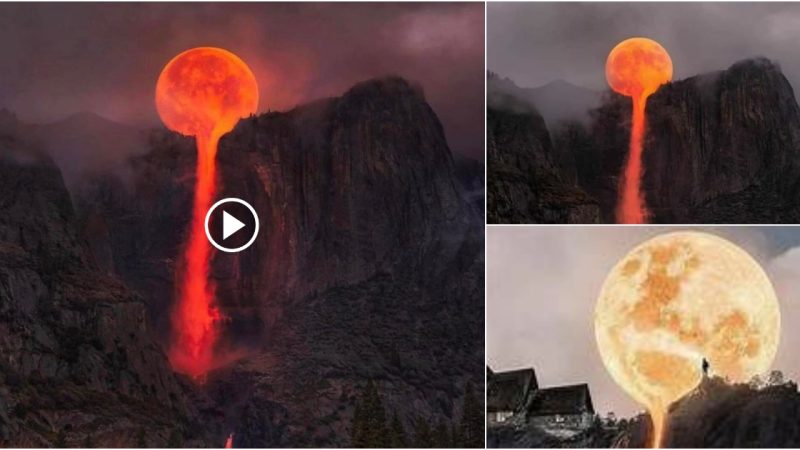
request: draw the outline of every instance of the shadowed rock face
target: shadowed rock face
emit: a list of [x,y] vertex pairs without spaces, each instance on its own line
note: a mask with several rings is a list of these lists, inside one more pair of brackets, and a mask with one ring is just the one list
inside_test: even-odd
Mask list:
[[487,118],[487,220],[492,223],[590,223],[599,221],[599,212],[596,202],[575,185],[567,170],[562,170],[560,158],[555,152],[544,119],[528,101],[520,98],[522,92],[507,80],[490,79]]
[[[350,444],[348,430],[356,393],[369,378],[377,381],[389,411],[397,410],[409,430],[413,417],[450,419],[457,417],[466,382],[483,387],[483,215],[467,195],[438,121],[419,89],[396,77],[360,83],[338,98],[325,99],[284,113],[269,113],[244,120],[221,141],[218,156],[220,198],[233,196],[248,200],[258,212],[262,231],[252,248],[237,254],[217,254],[211,264],[219,302],[227,318],[225,345],[249,354],[236,364],[209,375],[208,385],[192,394],[191,402],[203,411],[207,427],[222,440],[234,430],[236,446],[325,446]],[[133,180],[130,187],[104,177],[86,182],[75,196],[82,223],[110,230],[107,236],[86,233],[95,254],[110,255],[106,270],[119,275],[144,298],[162,341],[167,338],[175,271],[190,216],[195,156],[194,141],[165,131],[152,134],[149,154],[132,159]]]
[[172,428],[186,422],[190,414],[183,400],[183,388],[173,375],[159,346],[147,333],[145,308],[139,297],[114,278],[99,271],[79,237],[75,214],[59,170],[49,158],[11,131],[14,127],[7,123],[0,135],[0,250],[0,431],[0,445],[8,447],[47,447],[55,444],[61,433],[62,445],[80,446],[87,441],[100,446],[136,446],[139,429],[148,429],[147,444],[165,445]]
[[[662,444],[662,448],[794,448],[800,444],[800,394],[794,381],[758,388],[745,384],[730,385],[720,378],[706,378],[700,385],[670,407]],[[565,438],[552,430],[544,430],[533,425],[520,422],[489,427],[488,431],[489,447],[524,447],[563,448],[586,447],[647,448],[652,438],[652,423],[646,413],[627,420],[621,420],[613,427],[593,426],[586,429],[581,433]]]
[[[708,378],[683,398],[671,405],[662,445],[666,448],[788,448],[797,447],[800,442],[800,427],[797,422],[800,415],[800,395],[794,382],[790,382],[759,388],[744,384],[731,385],[719,378]],[[615,447],[639,448],[647,444],[649,422],[645,416],[640,416],[615,438]]]
[[731,448],[775,447],[782,448],[797,447],[800,442],[800,397],[795,383],[791,382],[759,389],[755,389],[745,384],[730,385],[717,378],[705,380],[699,387],[671,407],[664,441],[666,447]]
[[[656,222],[784,222],[796,216],[800,161],[800,114],[792,88],[776,66],[765,59],[738,62],[725,71],[690,78],[662,87],[648,102],[648,130],[643,158],[645,170],[643,184],[648,205]],[[758,197],[777,200],[773,202],[759,202]],[[624,139],[619,132],[617,139],[618,146]]]
[[[736,63],[727,70],[693,77],[664,86],[647,101],[647,131],[643,156],[643,189],[653,222],[702,223],[795,223],[800,217],[797,200],[800,195],[800,114],[793,90],[776,65],[763,58]],[[560,157],[559,173],[567,178],[577,173],[577,185],[599,203],[603,222],[613,222],[620,174],[626,157],[630,128],[630,99],[609,92],[603,105],[591,112],[591,126],[582,132],[577,124],[555,126],[551,129],[556,155]]]

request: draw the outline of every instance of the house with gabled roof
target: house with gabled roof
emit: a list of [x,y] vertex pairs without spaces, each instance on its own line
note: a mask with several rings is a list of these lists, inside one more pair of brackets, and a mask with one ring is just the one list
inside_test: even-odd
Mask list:
[[487,419],[491,423],[501,423],[516,414],[522,411],[532,395],[538,388],[538,384],[534,370],[531,368],[500,372],[493,372],[489,367],[488,371],[487,408]]
[[594,419],[595,413],[588,385],[584,384],[539,388],[534,369],[529,368],[500,372],[495,372],[488,368],[487,383],[487,420],[490,425],[503,423],[514,417],[520,417],[526,422],[534,423],[543,427],[560,426],[567,428],[589,427]]

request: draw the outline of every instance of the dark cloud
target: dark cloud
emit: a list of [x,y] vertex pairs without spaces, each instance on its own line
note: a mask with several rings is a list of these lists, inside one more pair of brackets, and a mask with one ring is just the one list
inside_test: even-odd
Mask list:
[[534,87],[559,79],[594,89],[605,89],[604,67],[607,54],[616,43],[628,37],[643,36],[658,40],[669,52],[673,60],[676,80],[707,71],[724,69],[741,59],[757,56],[764,56],[778,62],[795,88],[800,87],[800,56],[796,50],[800,40],[800,3],[697,3],[691,2],[669,3],[648,2],[634,3],[596,3],[489,3],[487,7],[487,38],[488,68],[512,79],[522,86]]
[[477,157],[483,154],[484,40],[484,4],[478,3],[422,4],[418,3],[324,4],[239,3],[49,4],[1,4],[0,14],[0,105],[16,111],[22,118],[35,121],[51,121],[85,109],[121,122],[151,125],[159,124],[153,103],[153,87],[163,65],[175,54],[195,46],[220,46],[239,54],[253,69],[259,79],[262,96],[260,108],[283,110],[315,98],[340,94],[356,82],[393,73],[419,82],[444,124],[452,149]]
[[[630,416],[642,409],[612,380],[600,357],[594,336],[594,310],[600,289],[611,268],[636,245],[658,234],[675,231],[675,227],[646,226],[640,227],[575,227],[488,227],[487,232],[486,266],[487,288],[487,363],[496,371],[534,365],[541,386],[551,386],[576,383],[589,383],[595,407],[602,415],[613,410],[617,415]],[[800,321],[800,227],[684,227],[717,234],[739,245],[760,262],[774,285],[781,309],[781,335],[774,367],[796,381],[800,375],[800,360],[796,356],[800,335],[794,331]]]

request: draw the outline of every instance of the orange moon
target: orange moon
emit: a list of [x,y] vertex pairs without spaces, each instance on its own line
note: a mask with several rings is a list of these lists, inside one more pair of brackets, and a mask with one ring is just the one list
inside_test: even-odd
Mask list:
[[702,359],[708,360],[712,372],[733,382],[743,382],[769,369],[777,351],[780,332],[780,313],[778,301],[770,280],[759,264],[746,252],[731,242],[712,234],[697,232],[675,232],[657,236],[637,246],[616,264],[602,286],[595,312],[595,335],[601,357],[612,378],[635,400],[647,408],[654,420],[656,446],[660,440],[660,433],[668,406],[697,386],[702,377]]
[[219,137],[232,130],[238,120],[255,112],[257,108],[259,95],[256,78],[248,66],[236,55],[223,49],[211,47],[198,47],[186,51],[176,56],[164,67],[157,82],[155,99],[158,113],[167,127],[182,134],[193,136]]
[[619,94],[636,98],[644,98],[655,92],[659,86],[670,81],[673,75],[673,66],[669,53],[658,43],[648,38],[634,37],[621,42],[612,49],[606,61],[606,78],[611,88]]

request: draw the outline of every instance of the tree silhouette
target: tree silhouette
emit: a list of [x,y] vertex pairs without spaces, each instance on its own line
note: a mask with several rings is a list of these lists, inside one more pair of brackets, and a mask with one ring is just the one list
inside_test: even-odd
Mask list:
[[434,446],[432,432],[428,423],[423,419],[417,418],[415,422],[414,431],[414,439],[413,446],[417,448],[433,448]]
[[404,428],[401,421],[400,421],[396,412],[395,412],[392,419],[389,432],[389,448],[403,448],[408,447],[408,443]]
[[467,448],[483,448],[485,431],[484,423],[484,414],[482,405],[475,395],[472,383],[471,382],[466,385],[464,400],[464,406],[462,419],[460,424],[462,439],[462,447]]
[[390,441],[386,423],[386,414],[376,384],[370,379],[362,392],[361,398],[356,404],[351,431],[352,446],[355,448],[384,448],[389,447]]

